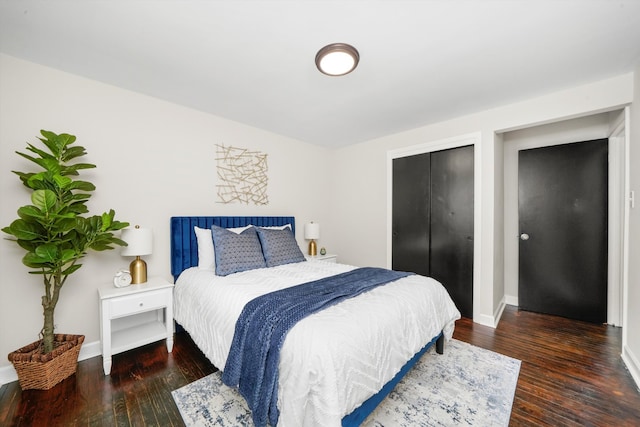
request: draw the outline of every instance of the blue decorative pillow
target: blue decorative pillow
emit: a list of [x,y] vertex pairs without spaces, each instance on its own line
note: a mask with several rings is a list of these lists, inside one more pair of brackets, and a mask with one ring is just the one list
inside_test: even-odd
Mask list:
[[223,276],[238,272],[254,269],[267,267],[266,265],[259,239],[255,228],[251,227],[238,234],[223,228],[214,225],[211,227],[213,240],[215,251],[215,267],[216,275]]
[[268,267],[272,267],[280,265],[304,261],[306,260],[300,249],[290,228],[286,228],[282,230],[262,228],[258,227],[256,230],[262,246],[262,251],[265,260]]

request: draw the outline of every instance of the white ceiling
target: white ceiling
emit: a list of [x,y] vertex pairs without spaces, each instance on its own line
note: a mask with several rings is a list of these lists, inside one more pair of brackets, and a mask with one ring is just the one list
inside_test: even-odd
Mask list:
[[[572,0],[310,1],[191,1],[69,0],[46,1],[0,0],[0,52],[210,113],[310,143],[332,147],[345,146],[470,113],[629,72],[640,62],[640,0]],[[347,42],[358,48],[361,58],[358,68],[346,77],[329,77],[315,70],[315,52],[331,42]]]

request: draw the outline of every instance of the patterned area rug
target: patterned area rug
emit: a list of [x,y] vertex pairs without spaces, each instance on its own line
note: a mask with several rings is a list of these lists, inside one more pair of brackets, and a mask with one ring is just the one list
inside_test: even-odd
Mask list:
[[[369,427],[458,426],[508,426],[521,361],[456,340],[452,340],[445,345],[445,355],[437,355],[434,348],[430,349],[378,407],[361,425]],[[226,426],[253,426],[250,413],[242,397],[234,390],[221,383],[219,371],[172,392],[173,397],[187,427]]]

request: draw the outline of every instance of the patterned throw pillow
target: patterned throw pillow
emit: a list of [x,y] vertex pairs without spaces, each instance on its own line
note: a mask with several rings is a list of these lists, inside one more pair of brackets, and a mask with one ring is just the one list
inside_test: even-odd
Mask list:
[[[212,236],[212,232],[210,228],[201,228],[197,226],[194,226],[195,235],[196,235],[198,258],[198,268],[204,270],[215,271],[215,254]],[[228,230],[238,234],[252,226],[241,227],[227,228]]]
[[286,228],[282,230],[261,228],[259,227],[256,229],[262,246],[262,250],[267,266],[272,267],[280,265],[304,261],[306,260],[300,249],[290,228]]
[[225,276],[234,273],[248,270],[267,267],[266,265],[259,239],[255,228],[251,227],[239,234],[233,232],[223,228],[214,225],[211,227],[213,240],[215,251],[215,267],[216,275],[221,276]]

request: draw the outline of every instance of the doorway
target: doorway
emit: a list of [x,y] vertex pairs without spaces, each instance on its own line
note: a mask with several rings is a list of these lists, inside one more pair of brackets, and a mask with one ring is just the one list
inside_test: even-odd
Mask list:
[[628,192],[628,182],[626,176],[628,174],[627,153],[629,143],[625,128],[629,113],[628,108],[615,111],[602,113],[509,131],[499,134],[503,142],[504,192],[504,302],[509,305],[519,306],[518,276],[520,233],[518,218],[518,151],[527,149],[543,147],[602,138],[609,138],[609,204],[608,281],[609,291],[607,299],[609,303],[607,321],[609,325],[620,326],[624,324],[623,314],[625,277],[624,273],[627,258],[625,232],[628,227],[628,211],[629,205],[625,196]]
[[608,139],[588,141],[519,151],[519,163],[518,190],[520,234],[519,255],[519,307],[525,310],[561,316],[596,323],[605,323],[607,318],[608,162]]

